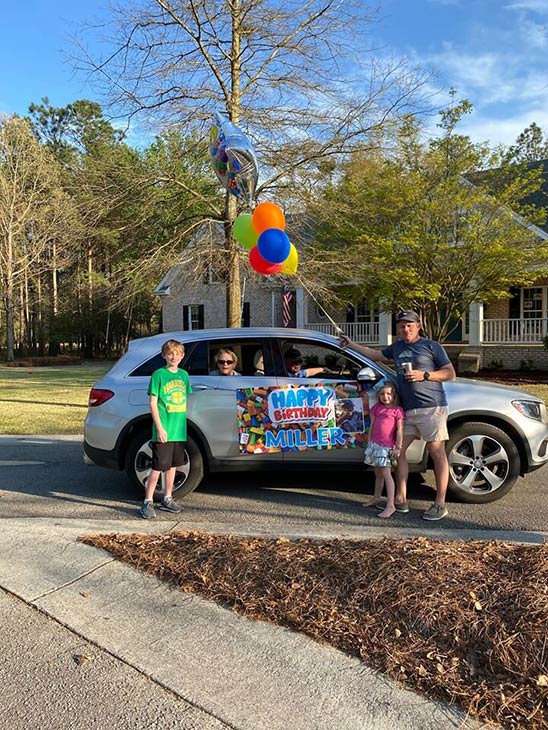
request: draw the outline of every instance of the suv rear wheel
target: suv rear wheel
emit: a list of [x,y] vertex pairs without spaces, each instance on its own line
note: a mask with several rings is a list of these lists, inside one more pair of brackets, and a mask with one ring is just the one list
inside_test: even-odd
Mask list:
[[[145,491],[145,483],[151,468],[152,454],[149,430],[142,429],[136,433],[131,442],[126,455],[125,470],[132,485],[143,495]],[[183,497],[195,490],[203,478],[204,470],[202,453],[193,438],[189,434],[186,445],[184,465],[177,467],[173,491],[178,497]],[[158,500],[162,493],[162,474],[153,497]]]
[[465,503],[487,503],[497,500],[510,491],[519,476],[520,466],[520,456],[513,440],[500,429],[490,424],[478,422],[472,422],[458,426],[451,434],[447,444],[447,451],[449,463],[449,491]]

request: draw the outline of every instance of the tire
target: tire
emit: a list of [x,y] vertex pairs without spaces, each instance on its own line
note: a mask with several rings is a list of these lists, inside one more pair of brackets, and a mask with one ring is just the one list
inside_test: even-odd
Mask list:
[[[150,429],[141,429],[135,435],[129,445],[125,462],[125,470],[131,484],[141,496],[145,494],[145,482],[150,472],[152,454],[150,442]],[[173,491],[174,496],[181,498],[189,494],[197,488],[202,480],[204,473],[204,467],[202,453],[193,438],[189,435],[187,439],[185,454],[185,464],[181,467],[177,467]],[[154,494],[154,499],[159,499],[162,493],[162,476],[158,482],[158,486]]]
[[500,429],[490,424],[478,422],[459,424],[451,434],[446,446],[449,464],[449,491],[463,502],[479,504],[492,502],[501,498],[512,489],[520,473],[520,459],[518,450],[513,440]]

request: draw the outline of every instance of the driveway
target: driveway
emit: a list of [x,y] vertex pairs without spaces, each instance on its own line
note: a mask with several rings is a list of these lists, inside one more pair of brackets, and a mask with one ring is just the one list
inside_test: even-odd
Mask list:
[[[244,524],[255,529],[270,530],[278,526],[317,527],[340,530],[367,524],[379,526],[376,510],[365,510],[361,505],[365,496],[373,493],[372,474],[359,471],[324,471],[318,472],[281,471],[277,472],[214,475],[207,477],[199,489],[183,500],[185,519],[203,525],[209,523]],[[131,489],[124,474],[82,464],[82,437],[40,436],[0,436],[0,494],[4,517],[46,517],[121,520],[137,517],[138,497]],[[450,515],[443,522],[443,528],[543,531],[548,523],[547,472],[546,467],[519,481],[507,496],[489,505],[469,505],[449,502]],[[397,515],[382,524],[386,532],[398,527],[418,527],[436,532],[438,523],[424,523],[421,512],[432,502],[432,476],[430,472],[425,479],[415,476],[411,478],[409,489],[411,512],[407,515]],[[157,519],[167,519],[161,511]]]

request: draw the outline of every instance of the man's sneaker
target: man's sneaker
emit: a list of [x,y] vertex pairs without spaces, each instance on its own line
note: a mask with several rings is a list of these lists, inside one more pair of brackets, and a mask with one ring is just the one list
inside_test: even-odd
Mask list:
[[439,505],[434,503],[428,510],[423,513],[423,519],[431,521],[435,521],[440,520],[446,516],[447,516],[448,512],[447,508],[443,505]]
[[162,500],[161,504],[160,509],[173,513],[180,513],[182,510],[181,506],[172,498],[170,497]]
[[152,502],[143,502],[143,503],[140,509],[140,514],[142,518],[147,519],[153,519],[157,516]]

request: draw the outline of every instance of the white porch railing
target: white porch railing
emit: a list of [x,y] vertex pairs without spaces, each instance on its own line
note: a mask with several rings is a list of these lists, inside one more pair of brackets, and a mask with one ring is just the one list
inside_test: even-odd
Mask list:
[[540,344],[543,338],[548,332],[548,319],[487,319],[483,321],[483,344],[510,344],[515,343],[536,344]]
[[[379,323],[345,323],[337,323],[337,327],[346,335],[351,339],[362,344],[379,344]],[[304,328],[337,336],[341,332],[330,322],[323,322],[321,323],[308,323],[304,324]]]
[[[487,319],[483,321],[483,336],[481,344],[541,344],[543,339],[548,333],[548,319]],[[378,345],[380,341],[379,336],[379,323],[354,323],[340,322],[336,325],[352,340],[364,344]],[[332,322],[323,322],[319,323],[305,323],[304,328],[336,336],[340,333]]]

